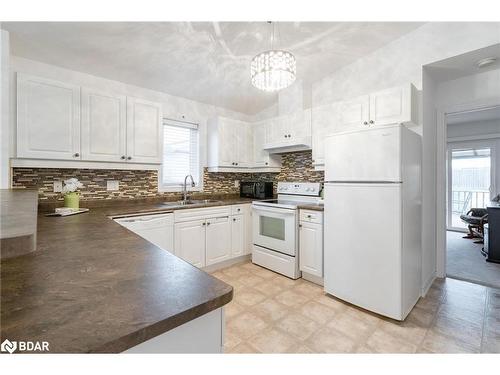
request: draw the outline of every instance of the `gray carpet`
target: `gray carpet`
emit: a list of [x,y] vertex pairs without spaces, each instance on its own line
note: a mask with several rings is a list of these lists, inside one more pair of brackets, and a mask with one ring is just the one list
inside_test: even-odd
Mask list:
[[496,264],[487,262],[481,253],[482,244],[474,244],[473,240],[462,238],[466,233],[447,231],[447,276],[465,280],[489,286],[500,288],[500,264]]

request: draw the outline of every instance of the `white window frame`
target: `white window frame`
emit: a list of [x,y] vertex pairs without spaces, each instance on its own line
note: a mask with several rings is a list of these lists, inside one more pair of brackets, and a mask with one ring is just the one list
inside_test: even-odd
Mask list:
[[[202,130],[200,124],[195,122],[183,121],[176,120],[168,118],[163,118],[162,126],[170,124],[173,125],[177,124],[182,126],[183,125],[196,125],[198,129],[198,153],[199,173],[200,173],[198,186],[191,187],[188,182],[187,191],[190,192],[198,192],[203,191],[203,162],[201,153],[203,149],[202,146]],[[158,192],[183,192],[183,185],[177,185],[163,184],[163,149],[162,152],[162,162],[158,170]],[[163,135],[163,127],[162,129],[162,137]]]

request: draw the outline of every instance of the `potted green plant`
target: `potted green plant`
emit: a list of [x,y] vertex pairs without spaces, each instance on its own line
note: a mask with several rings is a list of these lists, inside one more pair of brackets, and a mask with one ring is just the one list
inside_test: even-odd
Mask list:
[[78,189],[83,187],[83,184],[76,178],[71,178],[64,181],[64,186],[62,190],[62,194],[64,195],[64,207],[76,209],[79,209],[79,193]]

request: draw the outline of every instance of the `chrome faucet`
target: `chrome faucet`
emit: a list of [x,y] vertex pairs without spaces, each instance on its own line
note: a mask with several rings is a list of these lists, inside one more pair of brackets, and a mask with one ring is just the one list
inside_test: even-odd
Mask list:
[[191,187],[195,187],[195,183],[193,178],[192,175],[186,175],[184,180],[183,193],[183,201],[186,202],[187,200],[187,179],[190,178],[191,180]]

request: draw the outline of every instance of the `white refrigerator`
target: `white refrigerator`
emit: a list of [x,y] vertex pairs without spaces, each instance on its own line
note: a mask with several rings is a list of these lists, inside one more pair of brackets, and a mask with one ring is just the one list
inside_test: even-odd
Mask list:
[[401,125],[395,125],[336,134],[327,138],[325,160],[325,206],[324,263],[324,288],[327,293],[370,311],[398,320],[404,320],[421,295],[421,136]]

